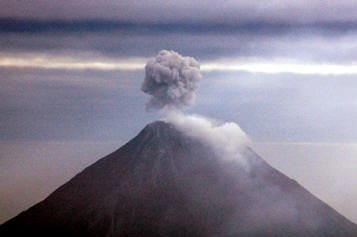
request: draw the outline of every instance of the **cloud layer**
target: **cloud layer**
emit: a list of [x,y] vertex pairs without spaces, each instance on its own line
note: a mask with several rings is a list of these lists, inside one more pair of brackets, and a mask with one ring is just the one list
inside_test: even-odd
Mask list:
[[135,22],[150,22],[157,23],[180,22],[184,21],[189,22],[216,22],[253,21],[258,19],[273,22],[303,22],[326,21],[352,21],[357,19],[356,13],[357,9],[355,1],[351,0],[332,1],[310,0],[293,1],[285,0],[277,0],[262,2],[257,0],[249,1],[238,0],[236,1],[220,1],[206,0],[194,2],[186,0],[172,2],[168,2],[156,0],[138,1],[123,0],[119,1],[110,0],[106,1],[85,0],[70,0],[65,3],[60,2],[27,0],[29,1],[0,1],[0,16],[5,17],[48,19],[116,19]]

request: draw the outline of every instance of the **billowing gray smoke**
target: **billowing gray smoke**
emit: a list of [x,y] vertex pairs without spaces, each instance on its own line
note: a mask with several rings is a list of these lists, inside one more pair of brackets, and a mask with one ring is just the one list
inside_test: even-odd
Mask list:
[[233,160],[237,161],[246,168],[249,169],[240,153],[249,142],[249,139],[239,125],[233,122],[227,123],[221,123],[205,117],[197,115],[190,115],[184,114],[181,110],[187,106],[192,105],[195,101],[195,92],[202,77],[200,72],[199,63],[193,58],[189,57],[185,57],[173,51],[161,50],[156,57],[148,61],[145,68],[146,72],[145,79],[142,85],[142,90],[152,96],[147,105],[149,109],[159,109],[165,116],[164,120],[174,125],[179,130],[183,131],[186,135],[196,138],[209,145],[225,160]]
[[173,51],[161,50],[156,57],[149,60],[146,65],[145,70],[145,79],[142,85],[142,91],[152,96],[147,105],[147,109],[160,109],[166,106],[180,109],[192,105],[195,101],[195,92],[202,77],[199,64],[193,57],[185,57]]

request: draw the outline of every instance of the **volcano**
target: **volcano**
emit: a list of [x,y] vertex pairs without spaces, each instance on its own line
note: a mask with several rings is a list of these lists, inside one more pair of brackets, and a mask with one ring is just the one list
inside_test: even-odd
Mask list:
[[296,182],[273,168],[249,148],[245,148],[242,152],[247,164],[243,166],[238,162],[221,159],[213,149],[197,139],[187,136],[169,123],[158,121],[148,125],[133,139],[118,150],[98,161],[84,170],[39,203],[0,226],[0,237],[16,236],[117,237],[174,237],[178,236],[193,237],[226,237],[230,236],[245,237],[357,237],[357,226],[315,197]]

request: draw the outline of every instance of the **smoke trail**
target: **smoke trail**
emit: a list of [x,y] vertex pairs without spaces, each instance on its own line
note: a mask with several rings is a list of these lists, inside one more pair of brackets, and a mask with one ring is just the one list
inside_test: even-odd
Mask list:
[[148,61],[145,67],[145,78],[142,87],[142,91],[152,96],[151,97],[147,105],[147,109],[160,109],[166,106],[182,109],[187,106],[194,104],[196,95],[194,94],[202,77],[199,64],[194,58],[189,57],[185,57],[173,51],[163,50],[162,49],[156,57]]

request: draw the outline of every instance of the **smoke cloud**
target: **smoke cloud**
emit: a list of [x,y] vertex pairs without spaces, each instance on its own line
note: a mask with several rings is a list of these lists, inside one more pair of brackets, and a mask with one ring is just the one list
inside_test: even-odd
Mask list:
[[166,121],[172,124],[187,135],[200,140],[214,149],[222,159],[227,160],[238,161],[245,165],[245,162],[241,154],[249,140],[247,136],[238,124],[232,122],[226,123],[220,123],[212,119],[197,115],[188,115],[183,113],[181,109],[194,104],[196,95],[195,92],[202,77],[199,64],[194,58],[189,57],[185,57],[174,51],[161,50],[156,57],[149,60],[146,65],[145,70],[145,78],[142,87],[142,91],[152,96],[147,105],[147,109],[160,109],[164,114]]
[[185,57],[174,51],[161,50],[156,57],[148,61],[145,67],[145,78],[142,87],[142,91],[152,96],[151,97],[147,105],[147,109],[160,109],[166,106],[182,109],[186,107],[194,104],[196,96],[195,92],[202,77],[199,64],[193,57]]

